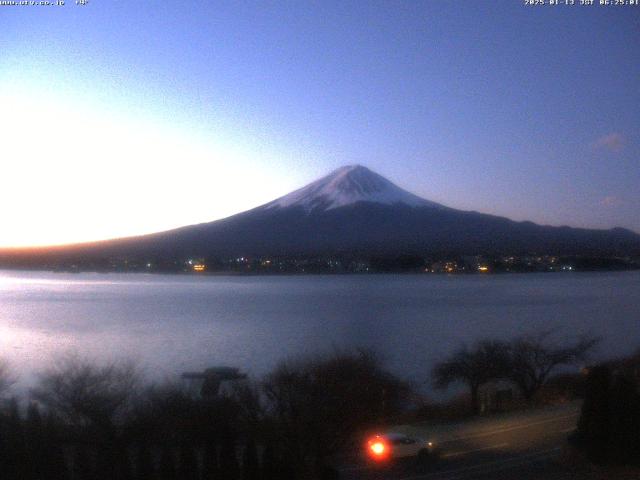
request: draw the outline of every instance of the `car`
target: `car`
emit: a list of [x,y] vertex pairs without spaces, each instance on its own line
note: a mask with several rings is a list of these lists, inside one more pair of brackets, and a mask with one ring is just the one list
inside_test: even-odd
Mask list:
[[376,464],[387,464],[402,460],[414,459],[424,464],[435,457],[437,452],[436,446],[434,440],[427,440],[396,432],[388,432],[370,437],[366,443],[366,449],[367,457]]

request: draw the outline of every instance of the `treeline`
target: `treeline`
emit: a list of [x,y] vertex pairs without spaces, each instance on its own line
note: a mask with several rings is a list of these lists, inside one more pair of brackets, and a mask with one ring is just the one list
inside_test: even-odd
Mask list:
[[[197,396],[175,384],[145,385],[135,367],[125,363],[98,365],[79,359],[67,359],[41,375],[37,385],[24,401],[28,406],[25,413],[16,399],[9,400],[0,413],[0,478],[8,480],[100,480],[104,479],[133,480],[204,480],[215,479],[246,480],[338,478],[334,467],[335,455],[350,449],[354,433],[390,417],[405,408],[411,393],[409,386],[384,369],[376,356],[365,350],[318,358],[283,362],[260,382],[239,384],[225,394],[205,389]],[[4,381],[5,393],[10,382]]]
[[[584,364],[589,354],[600,340],[593,337],[584,337],[572,343],[554,343],[551,332],[547,331],[534,335],[524,335],[508,341],[489,339],[480,340],[470,347],[462,347],[447,359],[435,365],[432,371],[432,380],[436,388],[445,388],[455,382],[463,383],[468,387],[473,411],[478,414],[483,407],[481,395],[482,387],[492,383],[507,382],[516,387],[520,397],[526,403],[533,403],[542,391],[552,383],[554,371],[563,366]],[[570,437],[571,443],[583,451],[591,462],[601,465],[640,465],[640,351],[630,357],[583,367],[577,382],[576,375],[561,375],[555,378],[564,384],[563,388],[573,389],[573,393],[584,399],[576,431]]]
[[544,331],[540,333],[519,336],[509,341],[487,338],[478,341],[470,347],[464,345],[447,359],[436,364],[432,370],[432,380],[436,388],[444,389],[454,382],[465,384],[469,388],[472,410],[478,414],[483,408],[480,396],[481,388],[489,383],[506,382],[515,386],[521,398],[530,404],[555,371],[561,367],[585,362],[589,354],[600,340],[594,337],[585,336],[574,343],[558,343],[554,338],[553,331]]
[[[151,480],[240,479],[259,479],[296,478],[289,462],[284,459],[282,450],[276,450],[271,443],[259,454],[255,438],[238,432],[233,404],[226,405],[196,402],[175,392],[171,398],[155,399],[162,404],[153,406],[153,418],[146,418],[142,413],[119,424],[91,420],[82,426],[68,423],[52,412],[43,415],[37,403],[31,403],[25,416],[20,414],[14,402],[0,418],[0,469],[3,479],[58,479],[62,480],[139,479]],[[221,418],[225,412],[232,415]]]
[[[99,364],[76,358],[63,359],[39,376],[36,386],[19,400],[10,396],[13,378],[6,364],[0,363],[0,397],[5,399],[0,412],[0,478],[10,480],[121,480],[202,480],[339,479],[337,467],[349,453],[358,452],[362,435],[368,430],[393,421],[408,422],[414,414],[407,408],[425,405],[409,384],[388,371],[377,355],[364,349],[282,362],[259,381],[242,380],[222,389],[205,381],[196,393],[179,383],[146,383],[135,366],[126,362]],[[520,336],[509,341],[486,339],[462,348],[434,366],[431,376],[435,386],[443,388],[457,381],[469,386],[472,410],[479,413],[479,391],[493,382],[508,381],[526,402],[534,402],[540,391],[549,386],[554,371],[563,365],[582,364],[597,340],[583,337],[572,343],[554,341],[550,331],[535,335]],[[640,432],[640,354],[633,359],[589,368],[586,377],[584,406],[575,442],[585,449],[595,462],[630,462],[637,458]]]

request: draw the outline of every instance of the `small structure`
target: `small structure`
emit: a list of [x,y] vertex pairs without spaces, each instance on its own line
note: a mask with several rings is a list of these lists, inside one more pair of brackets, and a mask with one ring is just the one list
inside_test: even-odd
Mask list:
[[190,383],[191,390],[198,392],[199,396],[203,398],[216,398],[220,392],[221,385],[225,382],[232,382],[246,379],[247,375],[234,367],[219,366],[208,368],[201,372],[184,372],[181,377]]
[[504,411],[512,401],[518,398],[518,393],[512,383],[504,380],[496,380],[483,385],[479,390],[480,413],[495,412]]

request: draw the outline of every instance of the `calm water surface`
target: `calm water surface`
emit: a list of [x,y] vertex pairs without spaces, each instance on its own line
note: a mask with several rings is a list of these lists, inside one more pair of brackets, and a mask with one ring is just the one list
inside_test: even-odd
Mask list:
[[557,327],[563,336],[587,333],[604,336],[599,356],[629,353],[640,346],[640,272],[476,276],[402,275],[238,277],[121,274],[66,274],[0,271],[0,357],[8,358],[25,383],[58,356],[70,351],[104,360],[125,357],[139,361],[151,376],[161,377],[218,364],[239,366],[259,376],[284,357],[348,346],[372,346],[384,354],[391,368],[414,381],[423,382],[432,363],[464,343],[486,336],[507,337],[522,333]]

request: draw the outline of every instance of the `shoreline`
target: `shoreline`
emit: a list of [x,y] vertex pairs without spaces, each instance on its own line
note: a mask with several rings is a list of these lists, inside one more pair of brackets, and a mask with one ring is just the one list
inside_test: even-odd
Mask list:
[[582,273],[604,273],[635,272],[640,271],[640,265],[627,268],[603,268],[560,270],[511,271],[471,272],[467,271],[455,272],[394,271],[337,271],[315,272],[258,272],[224,271],[200,272],[161,270],[104,270],[90,269],[84,270],[37,268],[15,268],[0,266],[0,271],[63,274],[122,274],[151,275],[169,275],[195,277],[220,277],[224,276],[241,277],[330,276],[371,276],[388,275],[446,277],[467,277],[476,276],[480,277],[493,276],[540,274],[563,274],[568,275]]

